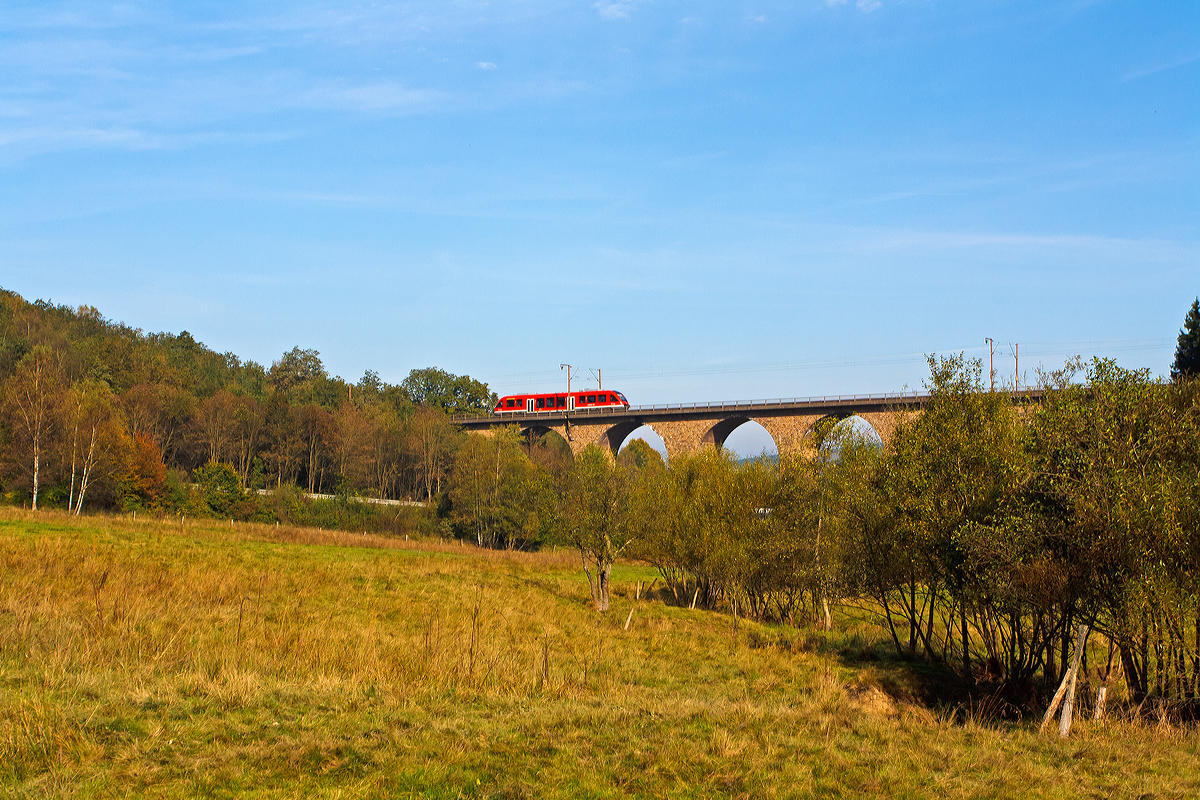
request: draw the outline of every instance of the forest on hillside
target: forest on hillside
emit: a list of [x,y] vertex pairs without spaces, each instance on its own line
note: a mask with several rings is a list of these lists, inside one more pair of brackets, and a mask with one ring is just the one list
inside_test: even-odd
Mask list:
[[450,413],[491,410],[496,400],[486,384],[434,368],[413,370],[400,385],[390,385],[369,370],[355,383],[328,374],[316,351],[294,348],[267,367],[229,353],[216,353],[187,334],[146,333],[106,319],[97,309],[26,301],[14,292],[0,291],[0,460],[0,485],[9,503],[65,508],[75,514],[86,508],[252,516],[271,513],[232,489],[300,489],[310,493],[428,500],[437,498],[457,440]]

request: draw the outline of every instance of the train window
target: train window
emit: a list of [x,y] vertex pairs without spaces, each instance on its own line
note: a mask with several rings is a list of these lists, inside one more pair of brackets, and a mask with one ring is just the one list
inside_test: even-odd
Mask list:
[[545,406],[545,398],[536,398],[536,409],[543,409]]
[[566,408],[566,398],[562,396],[556,397],[556,404],[558,408]]
[[596,395],[588,395],[587,398],[587,402],[590,403],[596,403],[597,401]]
[[515,408],[516,401],[512,398],[507,399],[505,404],[507,408]]

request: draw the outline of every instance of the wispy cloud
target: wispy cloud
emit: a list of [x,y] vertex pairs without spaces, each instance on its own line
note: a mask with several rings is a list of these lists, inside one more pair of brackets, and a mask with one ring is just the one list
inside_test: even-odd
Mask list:
[[1195,258],[1200,249],[1192,242],[1157,238],[1129,238],[1076,234],[1041,234],[920,230],[855,229],[846,239],[847,249],[869,251],[905,251],[930,252],[964,250],[981,250],[999,252],[1015,249],[1078,254],[1082,256],[1102,254],[1107,257],[1139,258],[1145,261],[1177,263]]
[[603,19],[608,20],[614,20],[629,19],[630,15],[636,4],[636,0],[628,0],[616,2],[608,2],[601,0],[593,5]]
[[[856,0],[856,7],[863,13],[870,13],[882,7],[880,0]],[[850,0],[824,0],[826,6],[831,8],[847,4]]]
[[492,71],[498,69],[497,65],[493,62],[481,61],[475,64],[476,68],[481,70],[488,71]]
[[409,110],[428,105],[443,97],[443,93],[431,90],[411,89],[396,83],[387,82],[354,86],[342,86],[334,84],[321,85],[306,92],[298,98],[298,105],[326,109],[346,109],[367,112],[383,112]]
[[1136,70],[1129,72],[1122,76],[1122,80],[1127,81],[1134,80],[1161,72],[1177,68],[1191,63],[1200,60],[1200,50],[1192,54],[1154,65],[1149,67]]

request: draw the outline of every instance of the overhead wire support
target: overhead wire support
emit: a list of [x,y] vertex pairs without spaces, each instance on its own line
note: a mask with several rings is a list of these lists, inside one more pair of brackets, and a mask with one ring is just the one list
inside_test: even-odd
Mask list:
[[985,342],[987,343],[989,352],[989,367],[990,391],[994,392],[995,388],[994,350],[994,340],[991,338],[985,338]]

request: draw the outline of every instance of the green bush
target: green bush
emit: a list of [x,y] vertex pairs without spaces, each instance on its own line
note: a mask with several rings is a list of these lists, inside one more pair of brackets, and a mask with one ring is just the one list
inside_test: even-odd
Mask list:
[[210,462],[195,470],[194,477],[201,490],[208,512],[219,517],[229,517],[232,507],[243,500],[245,495],[238,475],[229,465]]

